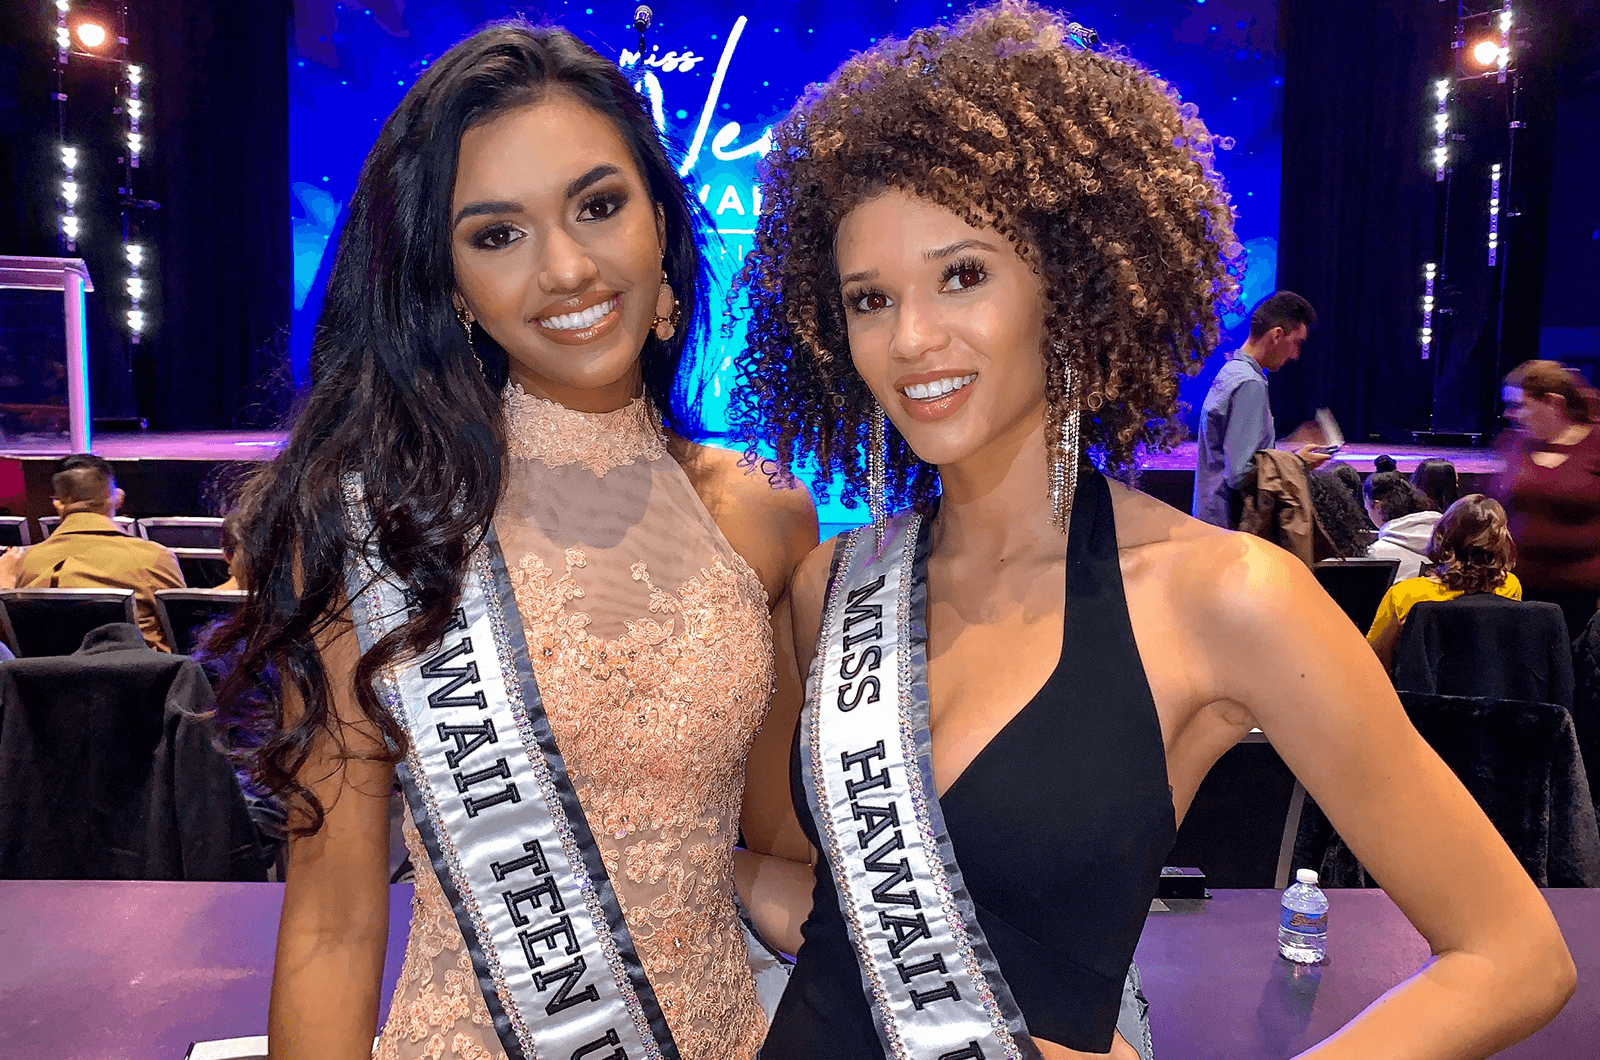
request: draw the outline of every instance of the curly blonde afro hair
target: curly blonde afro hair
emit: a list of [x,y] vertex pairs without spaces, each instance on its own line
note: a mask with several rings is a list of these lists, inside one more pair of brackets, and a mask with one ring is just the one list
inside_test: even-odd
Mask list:
[[[777,128],[762,171],[763,205],[752,252],[740,277],[751,315],[731,417],[746,448],[772,442],[782,468],[814,455],[825,483],[842,476],[845,502],[864,500],[866,483],[859,451],[868,438],[874,398],[851,364],[834,249],[836,228],[853,208],[890,187],[946,208],[977,228],[993,227],[1009,239],[1042,279],[1046,305],[1046,398],[1054,421],[1081,405],[1083,436],[1109,474],[1132,477],[1141,451],[1171,445],[1180,374],[1193,374],[1219,340],[1218,308],[1237,297],[1240,254],[1230,201],[1214,168],[1210,132],[1172,87],[1124,54],[1080,49],[1068,41],[1060,16],[1025,0],[1000,0],[955,22],[882,43],[844,63],[827,83],[813,86]],[[925,507],[937,493],[937,477],[891,428],[887,463],[893,500]],[[1067,365],[1077,368],[1077,394],[1066,392]]]

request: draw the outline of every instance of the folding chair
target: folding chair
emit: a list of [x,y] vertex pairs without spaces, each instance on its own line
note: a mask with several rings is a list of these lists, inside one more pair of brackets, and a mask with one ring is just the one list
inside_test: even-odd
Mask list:
[[174,549],[220,549],[224,547],[222,518],[208,517],[142,517],[138,521],[143,537]]
[[[137,518],[122,516],[111,517],[122,532],[130,536],[143,537]],[[45,516],[38,519],[44,537],[50,536],[61,521],[61,516]]]
[[175,654],[192,655],[196,632],[212,622],[231,615],[241,607],[247,594],[243,591],[207,589],[168,589],[156,591],[155,595],[158,617],[162,627],[164,638]]
[[222,584],[229,578],[230,574],[225,553],[219,548],[190,548],[178,547],[171,549],[178,561],[187,587],[199,589],[210,589]]
[[0,516],[0,548],[6,547],[25,546],[31,544],[31,537],[26,516]]
[[76,652],[88,632],[108,623],[123,622],[138,625],[134,591],[130,589],[47,588],[0,590],[0,631],[17,657],[67,655]]
[[1364,635],[1370,630],[1384,596],[1394,581],[1399,561],[1392,559],[1350,559],[1318,562],[1312,570],[1318,581]]

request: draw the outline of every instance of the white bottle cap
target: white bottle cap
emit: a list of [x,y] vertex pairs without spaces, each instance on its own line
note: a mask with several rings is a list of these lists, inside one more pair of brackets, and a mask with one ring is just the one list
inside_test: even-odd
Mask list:
[[1308,868],[1303,868],[1296,871],[1296,879],[1299,884],[1316,885],[1318,882],[1318,875],[1316,871]]

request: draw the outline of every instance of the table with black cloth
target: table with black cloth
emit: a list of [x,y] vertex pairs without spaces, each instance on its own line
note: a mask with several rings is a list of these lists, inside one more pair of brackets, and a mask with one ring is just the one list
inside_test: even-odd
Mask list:
[[[192,1041],[265,1034],[274,943],[282,893],[280,884],[7,881],[0,886],[0,1057],[36,1060],[180,1060]],[[1159,1060],[1284,1060],[1331,1033],[1424,962],[1428,947],[1380,891],[1331,891],[1329,959],[1325,965],[1299,969],[1276,956],[1279,893],[1265,890],[1217,891],[1211,900],[1187,902],[1151,915],[1138,948]],[[1531,1039],[1499,1055],[1522,1060],[1558,1060],[1593,1055],[1600,1035],[1600,890],[1545,891],[1578,964],[1579,991],[1555,1022]],[[399,884],[391,890],[389,945],[382,996],[383,1012],[398,976],[409,922],[411,887]]]

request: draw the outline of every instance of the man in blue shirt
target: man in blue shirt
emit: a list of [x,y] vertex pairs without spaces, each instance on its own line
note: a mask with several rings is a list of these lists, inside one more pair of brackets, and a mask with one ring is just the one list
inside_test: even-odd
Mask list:
[[[1277,442],[1268,396],[1267,374],[1298,358],[1310,326],[1316,322],[1316,312],[1303,297],[1288,291],[1278,291],[1259,304],[1252,314],[1249,341],[1229,356],[1213,382],[1201,409],[1192,515],[1221,528],[1231,528],[1236,515],[1235,496],[1251,467],[1257,451],[1275,448]],[[1311,468],[1328,461],[1329,454],[1308,446],[1297,451]]]

